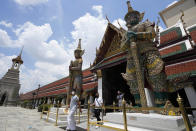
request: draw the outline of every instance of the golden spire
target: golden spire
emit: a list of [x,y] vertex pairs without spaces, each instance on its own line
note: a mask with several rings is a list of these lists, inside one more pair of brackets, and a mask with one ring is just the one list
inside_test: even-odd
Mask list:
[[117,22],[120,28],[122,28],[122,27],[118,20],[117,21]]
[[21,57],[23,50],[24,46],[23,44],[21,51],[19,55],[19,57]]
[[23,64],[23,60],[21,58],[22,53],[24,46],[23,46],[21,50],[19,55],[15,58],[12,59],[13,63],[15,60],[15,62],[19,62],[19,63]]
[[96,46],[96,55],[98,55],[99,51],[99,50]]
[[109,24],[110,22],[108,18],[106,14],[106,19],[108,22]]
[[79,40],[77,50],[76,48],[74,52],[80,52],[80,56],[82,56],[84,54],[85,50],[82,50],[81,47],[81,37]]
[[132,7],[131,6],[130,1],[128,0],[127,3],[128,8],[128,12],[133,12],[134,11]]
[[77,50],[81,50],[81,39],[80,37],[78,44]]

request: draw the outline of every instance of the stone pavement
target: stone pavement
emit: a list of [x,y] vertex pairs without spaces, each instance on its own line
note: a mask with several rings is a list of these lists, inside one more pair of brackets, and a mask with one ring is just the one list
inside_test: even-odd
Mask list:
[[31,110],[33,109],[27,109],[19,107],[6,107],[0,106],[0,131],[62,131],[64,130],[59,128],[55,126],[54,127],[54,123],[49,123],[42,119],[40,119],[40,112],[37,112],[37,109]]

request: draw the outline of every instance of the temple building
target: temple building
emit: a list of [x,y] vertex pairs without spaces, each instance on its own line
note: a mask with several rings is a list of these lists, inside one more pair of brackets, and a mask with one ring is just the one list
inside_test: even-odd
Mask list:
[[23,60],[21,59],[22,51],[21,49],[21,52],[16,58],[12,59],[13,64],[12,65],[12,66],[8,71],[2,78],[0,81],[0,106],[17,106],[17,105],[19,101],[19,92],[20,88],[19,75],[20,71],[19,70],[22,63],[23,65]]
[[[156,45],[160,53],[165,65],[165,70],[167,77],[167,82],[174,84],[169,87],[169,99],[174,106],[178,106],[176,99],[178,93],[183,97],[185,105],[186,106],[196,107],[195,99],[196,99],[196,49],[196,24],[190,23],[196,20],[196,19],[193,20],[186,16],[186,14],[189,16],[191,15],[186,13],[195,8],[195,1],[182,0],[169,7],[160,13],[166,24],[169,23],[167,28],[159,33],[158,34],[158,40]],[[98,91],[102,94],[105,105],[111,105],[116,99],[118,89],[125,94],[125,100],[132,103],[134,106],[135,102],[134,97],[130,93],[129,88],[125,81],[122,78],[121,73],[126,73],[126,56],[127,52],[122,52],[120,49],[121,39],[123,35],[124,29],[115,27],[115,26],[109,22],[100,46],[96,51],[96,57],[92,67],[90,71],[100,74],[98,78]],[[147,106],[154,106],[156,99],[153,99],[152,89],[147,85],[145,85],[145,93],[147,100]],[[170,11],[174,11],[172,13],[174,17],[180,16],[178,18],[172,26],[170,25],[171,21],[167,17]],[[183,5],[182,11],[175,9],[180,3],[182,7]],[[191,3],[193,7],[188,7]],[[194,112],[195,117],[196,116],[196,112]],[[195,18],[194,16],[191,18]],[[188,24],[185,23],[188,22]]]
[[[176,3],[160,12],[161,17],[168,28],[158,33],[157,34],[157,47],[165,64],[165,71],[167,76],[167,80],[175,85],[174,87],[169,87],[170,91],[170,100],[174,106],[178,106],[177,101],[176,103],[177,93],[178,93],[182,96],[185,101],[185,106],[196,107],[194,100],[196,99],[196,44],[196,16],[189,17],[196,8],[196,4],[194,0],[181,0]],[[106,105],[111,105],[116,99],[118,89],[125,94],[125,99],[128,103],[132,102],[134,106],[135,101],[132,95],[129,90],[129,87],[126,82],[123,78],[121,74],[126,72],[126,56],[127,52],[120,51],[121,40],[126,30],[121,27],[117,28],[116,26],[109,22],[107,26],[106,30],[99,47],[96,51],[96,57],[91,67],[83,71],[83,88],[87,93],[84,101],[86,102],[94,92],[98,91],[101,97],[103,97],[104,103]],[[64,78],[48,84],[41,87],[37,89],[22,95],[20,97],[21,100],[31,100],[35,99],[38,104],[39,100],[44,98],[44,97],[53,101],[54,98],[58,96],[62,96],[64,102],[66,96],[66,92],[69,85],[69,78],[68,76]],[[147,105],[153,107],[154,101],[151,88],[145,85],[145,92],[147,99]],[[181,11],[176,8],[183,6],[182,11]],[[93,74],[97,74],[96,76]]]
[[[20,95],[20,99],[21,101],[28,100],[35,100],[34,104],[36,105],[36,106],[40,104],[44,101],[49,104],[54,104],[56,99],[63,105],[67,104],[66,103],[67,93],[69,86],[69,76],[66,77],[61,79],[45,85],[37,88],[37,89],[24,94]],[[95,75],[91,72],[89,68],[84,70],[83,71],[83,91],[85,91],[86,92],[82,103],[86,103],[89,101],[87,101],[90,97],[91,96],[95,94],[97,89],[97,80]]]
[[171,27],[171,26],[175,25],[181,15],[181,13],[179,12],[183,11],[185,15],[184,18],[186,21],[186,25],[189,26],[194,25],[195,23],[196,16],[194,15],[193,15],[196,11],[195,0],[179,0],[179,1],[171,5],[159,13],[164,23],[167,27]]

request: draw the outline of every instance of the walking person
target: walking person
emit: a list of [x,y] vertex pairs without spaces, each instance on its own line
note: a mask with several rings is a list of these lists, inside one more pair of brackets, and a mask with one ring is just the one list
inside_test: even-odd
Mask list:
[[[74,89],[72,92],[72,98],[71,99],[69,113],[67,118],[68,124],[66,130],[69,131],[76,131],[76,122],[74,116],[75,113],[77,109],[77,105],[81,104],[79,102],[79,98],[76,94],[76,92]],[[80,111],[81,113],[81,110]]]
[[[101,120],[100,115],[101,109],[100,108],[96,108],[97,107],[102,107],[103,101],[101,97],[99,97],[99,93],[97,92],[95,96],[95,99],[93,104],[91,104],[95,106],[95,107],[94,113],[96,118],[97,118],[97,124],[104,124],[100,122]],[[95,127],[98,128],[98,126]]]
[[[122,94],[118,89],[117,95],[118,105],[120,107],[122,107],[122,101],[124,96],[123,92]],[[121,111],[120,109],[119,111]]]
[[[93,119],[94,116],[95,118],[94,112],[94,108],[91,107],[90,110],[91,115],[91,119]],[[94,96],[93,98],[92,94],[90,94],[90,104],[91,106],[94,102]]]

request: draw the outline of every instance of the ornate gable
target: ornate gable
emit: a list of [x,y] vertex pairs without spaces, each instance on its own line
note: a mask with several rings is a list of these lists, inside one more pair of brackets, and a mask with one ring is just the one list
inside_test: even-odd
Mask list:
[[110,23],[109,22],[107,27],[101,43],[99,48],[97,49],[96,50],[96,57],[94,61],[93,66],[95,66],[99,63],[105,58],[109,57],[119,52],[120,52],[120,41],[122,37],[122,36],[125,31],[123,28],[118,29],[117,27]]
[[118,53],[121,51],[120,46],[121,40],[121,36],[117,35],[116,34],[113,38],[113,39],[110,46],[107,51],[107,52],[104,57],[105,58],[109,57]]

